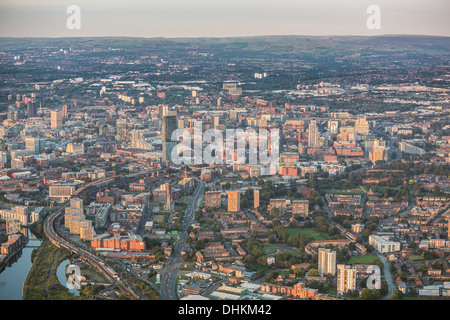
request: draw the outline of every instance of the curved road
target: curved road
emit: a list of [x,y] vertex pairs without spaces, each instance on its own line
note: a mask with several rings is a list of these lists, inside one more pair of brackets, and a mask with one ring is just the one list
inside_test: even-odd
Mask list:
[[384,276],[388,284],[388,293],[384,298],[383,296],[383,300],[389,300],[391,297],[395,289],[395,285],[390,269],[390,265],[385,256],[379,253],[375,253],[379,258],[383,264],[384,266],[383,270]]

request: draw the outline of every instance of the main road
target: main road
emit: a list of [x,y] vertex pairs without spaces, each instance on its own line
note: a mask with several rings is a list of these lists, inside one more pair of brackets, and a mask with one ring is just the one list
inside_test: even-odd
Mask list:
[[182,230],[179,234],[179,238],[174,247],[174,249],[161,275],[160,295],[163,300],[177,300],[177,279],[180,266],[182,262],[181,252],[184,246],[188,227],[194,222],[194,213],[198,208],[202,200],[205,187],[204,182],[197,180],[198,182],[192,198],[185,212],[182,225]]

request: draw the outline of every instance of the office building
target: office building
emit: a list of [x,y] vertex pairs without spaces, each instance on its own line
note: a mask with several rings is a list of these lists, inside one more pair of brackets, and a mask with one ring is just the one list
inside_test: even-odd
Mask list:
[[172,159],[171,155],[172,149],[177,146],[177,141],[171,141],[172,134],[178,127],[178,123],[176,115],[172,112],[165,110],[163,113],[161,127],[162,151],[162,165],[168,167]]
[[332,133],[337,133],[339,128],[339,120],[331,119],[328,122],[328,130]]
[[409,154],[425,155],[426,151],[420,148],[408,143],[404,142],[399,142],[399,150],[404,153]]
[[51,111],[51,129],[62,129],[62,112],[60,111]]
[[370,235],[369,238],[369,244],[375,248],[378,252],[383,253],[388,253],[397,252],[401,250],[401,246],[400,242],[390,241],[388,237],[383,237],[375,235]]
[[309,125],[308,130],[308,147],[313,148],[315,149],[319,147],[320,139],[320,135],[318,129],[317,124],[315,120],[312,120]]
[[374,140],[374,143],[373,143],[371,152],[369,152],[369,156],[370,160],[374,163],[377,161],[388,161],[389,159],[390,148],[386,147],[386,142],[382,140]]
[[25,146],[26,150],[31,151],[32,154],[41,154],[45,146],[45,140],[38,137],[25,137]]
[[76,189],[76,184],[72,183],[61,183],[63,184],[58,184],[50,185],[49,188],[49,197],[52,198],[56,198],[69,199]]
[[127,121],[124,119],[118,119],[116,122],[116,134],[118,139],[121,140],[125,140],[127,136],[128,132],[127,131]]
[[34,100],[31,100],[27,102],[27,114],[28,118],[32,118],[37,116],[37,111],[36,104]]
[[359,134],[368,134],[369,132],[369,124],[367,120],[365,115],[361,115],[363,116],[358,116],[356,121],[355,124],[355,132]]

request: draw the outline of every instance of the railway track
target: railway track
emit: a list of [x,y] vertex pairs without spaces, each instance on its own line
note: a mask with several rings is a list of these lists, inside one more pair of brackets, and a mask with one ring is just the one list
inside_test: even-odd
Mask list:
[[[65,201],[58,209],[45,219],[43,226],[45,235],[56,247],[64,248],[82,257],[88,261],[101,272],[111,281],[135,298],[140,299],[145,299],[145,297],[136,293],[126,279],[124,279],[101,259],[101,258],[72,242],[58,230],[64,215],[65,208],[69,203],[69,201]],[[87,192],[92,192],[96,189],[107,185],[113,182],[122,182],[131,179],[137,179],[141,176],[144,176],[155,171],[154,170],[141,171],[143,172],[127,175],[117,175],[92,182],[77,190],[72,196],[77,197]]]

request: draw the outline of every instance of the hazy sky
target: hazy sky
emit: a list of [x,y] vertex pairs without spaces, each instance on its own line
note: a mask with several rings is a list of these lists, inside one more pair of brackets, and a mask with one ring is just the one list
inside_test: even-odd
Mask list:
[[[450,0],[0,0],[0,37],[54,37],[77,36],[124,36],[147,37],[214,37],[270,35],[368,35],[391,34],[414,34],[450,36]],[[78,5],[81,11],[81,30],[69,30],[66,25],[66,21],[69,16],[66,12],[68,5]],[[370,5],[378,5],[381,10],[381,30],[371,30],[367,28],[366,21],[370,14],[365,12]]]

